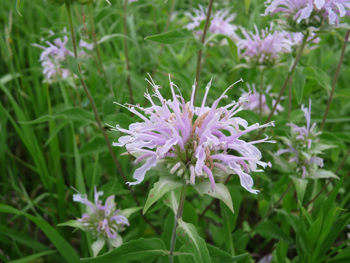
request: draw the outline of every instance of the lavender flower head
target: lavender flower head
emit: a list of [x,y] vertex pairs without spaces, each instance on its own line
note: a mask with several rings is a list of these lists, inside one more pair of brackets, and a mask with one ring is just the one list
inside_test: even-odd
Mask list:
[[[249,127],[247,121],[234,115],[242,110],[246,99],[240,98],[238,102],[234,101],[222,107],[218,107],[219,102],[228,97],[226,93],[231,89],[233,85],[226,89],[220,97],[214,101],[211,107],[206,106],[206,101],[211,84],[211,80],[208,84],[200,107],[195,107],[194,103],[195,83],[192,87],[192,93],[191,100],[186,103],[177,86],[170,79],[170,87],[172,95],[172,100],[166,100],[159,91],[161,87],[155,84],[151,78],[149,82],[153,87],[154,94],[144,94],[150,103],[150,107],[144,108],[139,105],[127,105],[130,111],[141,118],[142,122],[131,124],[127,130],[117,126],[115,130],[127,135],[119,138],[118,142],[113,142],[114,146],[125,146],[129,154],[136,157],[135,164],[145,161],[143,165],[135,171],[133,177],[137,181],[128,183],[133,186],[143,181],[147,171],[158,165],[169,168],[171,174],[177,174],[187,183],[195,185],[196,180],[210,179],[211,191],[215,191],[215,179],[222,175],[237,174],[243,187],[250,192],[256,194],[257,190],[252,189],[253,181],[248,173],[252,171],[261,172],[257,165],[264,167],[272,164],[261,161],[261,153],[255,144],[263,142],[271,142],[267,138],[256,141],[245,141],[239,137],[260,128],[274,126],[272,122],[264,125],[254,124]],[[159,100],[160,105],[155,104],[154,99]],[[236,154],[228,154],[231,149]],[[181,95],[175,93],[176,88]]]
[[[294,32],[289,34],[288,33],[287,37],[291,42],[291,44],[295,51],[297,50],[302,43],[304,36],[302,33],[298,32]],[[307,43],[311,44],[315,44],[310,47],[304,49],[312,50],[315,49],[321,40],[319,37],[317,37],[315,33],[312,33],[310,37],[307,38]]]
[[[244,104],[245,108],[246,109],[259,113],[260,109],[260,94],[261,93],[256,90],[255,84],[249,85],[248,83],[248,91],[246,91],[242,89],[242,97],[247,97],[248,101]],[[266,96],[265,94],[261,94],[261,105],[262,115],[269,115],[271,111],[267,104],[266,100]],[[277,97],[277,94],[273,93],[269,93],[272,88],[273,87],[269,84],[265,90],[265,92],[272,98]],[[274,115],[276,115],[280,112],[284,111],[284,108],[279,104],[278,104],[274,113]],[[275,99],[272,99],[272,105],[275,105],[276,101]]]
[[262,67],[271,67],[275,66],[278,62],[280,58],[280,53],[290,53],[292,50],[292,45],[291,41],[287,38],[288,33],[284,31],[272,31],[273,26],[271,23],[270,28],[261,29],[260,32],[255,24],[255,34],[246,30],[247,29],[242,28],[242,32],[245,38],[240,38],[237,44],[238,50],[240,57],[245,58],[249,65],[253,66]]
[[[236,14],[231,14],[226,10],[219,10],[212,15],[210,24],[209,28],[209,32],[226,35],[233,39],[237,39],[237,36],[235,32],[237,30],[237,26],[230,23],[236,18]],[[194,16],[190,13],[186,12],[185,15],[189,17],[192,21],[185,26],[190,30],[193,30],[200,26],[201,22],[206,20],[206,14],[207,10],[205,10],[203,6],[199,5],[199,9],[194,9]],[[202,31],[197,32],[202,34]]]
[[340,20],[339,17],[350,16],[349,8],[350,10],[350,4],[348,0],[269,0],[265,3],[266,5],[266,9],[264,15],[268,15],[269,14],[273,15],[276,13],[281,12],[284,17],[288,20],[289,24],[293,26],[297,31],[302,31],[309,27],[319,28],[327,22],[331,25],[338,25]]
[[122,215],[120,210],[116,210],[116,205],[114,200],[115,196],[113,195],[107,198],[104,205],[102,203],[98,198],[103,195],[102,191],[97,192],[95,185],[94,194],[94,203],[88,200],[86,195],[77,194],[73,195],[73,201],[79,202],[85,204],[87,208],[87,213],[84,213],[81,218],[76,220],[80,224],[82,229],[91,233],[96,240],[92,245],[94,256],[96,256],[103,247],[106,241],[110,246],[115,247],[119,247],[122,243],[122,237],[118,233],[124,230],[125,226],[129,226],[128,219],[123,215]]
[[306,126],[300,127],[292,123],[288,123],[287,126],[291,126],[292,130],[291,138],[290,139],[283,137],[282,138],[289,148],[283,149],[278,150],[276,154],[279,155],[286,153],[291,153],[291,157],[289,162],[295,162],[297,165],[297,171],[301,173],[303,179],[307,176],[324,177],[325,173],[326,172],[322,171],[318,175],[314,166],[323,167],[323,159],[316,155],[322,154],[322,150],[334,147],[332,146],[320,144],[318,136],[322,133],[320,132],[316,132],[315,127],[316,127],[316,123],[311,124],[311,100],[310,98],[309,108],[305,108],[303,104],[301,108],[304,113],[306,120]]
[[[66,46],[68,41],[68,37],[64,35],[63,39],[59,38],[55,39],[52,43],[46,40],[47,47],[37,44],[31,44],[44,50],[41,54],[39,60],[43,68],[43,73],[45,77],[45,81],[51,83],[55,80],[60,77],[66,79],[73,77],[73,75],[70,70],[67,66],[67,60],[69,56],[74,56],[73,52],[69,50]],[[84,49],[89,50],[93,50],[93,45],[86,42],[81,39],[79,45],[81,50],[78,54],[78,58],[84,58],[88,57],[88,56]],[[55,33],[51,32],[49,33],[52,35]]]

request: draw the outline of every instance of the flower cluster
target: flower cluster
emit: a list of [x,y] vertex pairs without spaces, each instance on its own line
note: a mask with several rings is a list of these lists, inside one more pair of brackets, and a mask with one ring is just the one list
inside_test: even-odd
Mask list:
[[[68,37],[64,35],[63,40],[60,38],[55,39],[52,43],[46,40],[47,47],[36,44],[32,45],[43,49],[43,52],[41,53],[39,61],[40,61],[43,68],[43,73],[47,82],[50,83],[59,76],[65,79],[72,77],[73,75],[68,67],[67,62],[67,58],[70,56],[74,56],[73,52],[69,50],[66,46],[68,41]],[[78,58],[85,58],[88,56],[84,49],[89,50],[93,50],[93,45],[86,42],[81,39],[79,45],[82,50],[78,54]],[[49,33],[53,35],[53,31]]]
[[[144,94],[151,106],[145,109],[139,105],[127,105],[130,111],[141,118],[142,122],[131,124],[127,130],[117,126],[115,130],[127,135],[119,138],[118,142],[114,142],[113,146],[125,146],[129,154],[136,156],[135,164],[145,160],[144,164],[136,170],[133,177],[137,182],[129,182],[130,185],[138,184],[144,179],[146,172],[157,165],[166,164],[172,174],[176,173],[193,186],[197,178],[209,178],[212,191],[215,191],[215,178],[220,175],[237,174],[243,187],[250,192],[257,194],[257,190],[252,189],[253,181],[248,172],[253,171],[260,172],[259,166],[265,167],[272,164],[261,161],[261,153],[255,144],[263,142],[271,142],[267,138],[256,141],[246,141],[240,138],[246,134],[257,129],[272,126],[273,122],[264,125],[254,124],[249,127],[246,120],[234,115],[242,110],[246,99],[240,98],[238,102],[234,101],[222,107],[217,107],[220,101],[227,98],[226,94],[232,87],[227,88],[219,98],[213,102],[211,107],[205,106],[211,82],[207,85],[204,97],[200,107],[194,107],[195,83],[192,87],[192,94],[191,99],[187,104],[182,96],[175,93],[175,89],[180,90],[170,79],[170,87],[172,95],[172,100],[165,100],[159,91],[160,87],[152,81],[148,82],[153,86],[154,95]],[[160,106],[154,102],[153,98],[159,99]]]
[[329,25],[339,24],[339,17],[350,16],[349,8],[350,10],[350,4],[348,0],[269,0],[266,2],[267,6],[264,15],[273,14],[280,12],[282,12],[283,16],[288,20],[291,25],[297,26],[295,23],[299,24],[299,29],[303,30],[309,27],[313,27],[318,28],[324,24],[328,20]]
[[244,38],[240,38],[237,44],[238,49],[240,57],[245,58],[250,65],[267,67],[271,67],[277,64],[280,58],[280,53],[289,53],[293,50],[291,49],[292,43],[288,38],[288,33],[284,31],[272,31],[273,26],[271,23],[270,28],[261,29],[260,33],[255,24],[255,34],[252,32],[250,32],[243,28],[242,31]]
[[[260,109],[261,109],[262,113],[262,115],[269,115],[271,111],[267,104],[266,99],[266,95],[264,94],[259,94],[261,93],[257,91],[255,85],[253,84],[250,86],[248,83],[248,92],[244,90],[242,90],[242,97],[247,97],[249,101],[244,104],[245,108],[246,109],[259,113]],[[273,93],[269,93],[272,88],[273,87],[269,84],[265,90],[265,93],[270,95],[269,96],[272,98],[277,96],[277,94]],[[274,115],[277,115],[279,111],[280,112],[284,111],[284,108],[279,104],[278,104],[274,113]],[[276,99],[272,99],[272,105],[276,104]],[[260,106],[260,95],[261,95],[261,107]]]
[[114,200],[115,198],[114,194],[106,199],[105,206],[98,198],[103,195],[102,191],[97,192],[96,188],[95,186],[94,193],[95,204],[88,200],[86,195],[77,194],[73,195],[73,201],[79,202],[85,204],[87,207],[87,213],[83,214],[81,219],[77,219],[77,221],[81,226],[82,229],[91,233],[96,240],[92,245],[94,256],[96,256],[103,247],[106,241],[110,246],[115,247],[119,247],[122,243],[122,238],[118,233],[126,228],[124,227],[130,225],[126,217],[122,215],[120,210],[116,210],[116,205]]
[[[230,23],[236,18],[236,14],[231,14],[226,10],[219,10],[213,14],[211,20],[209,28],[209,32],[221,34],[226,35],[233,39],[237,38],[235,31],[237,30],[237,26]],[[199,27],[202,21],[206,20],[206,11],[203,6],[199,5],[199,9],[194,10],[195,15],[194,16],[190,13],[186,12],[185,14],[193,21],[189,23],[185,26],[190,30],[193,30],[198,27]]]
[[314,173],[314,165],[321,167],[323,167],[323,159],[316,156],[321,153],[321,149],[325,149],[319,142],[318,136],[322,133],[320,132],[315,131],[316,122],[310,128],[311,120],[311,99],[309,103],[309,108],[305,108],[303,104],[301,108],[304,113],[306,120],[306,127],[300,127],[292,123],[286,124],[292,128],[292,135],[291,139],[283,138],[289,148],[283,149],[278,150],[276,154],[280,155],[284,153],[292,153],[292,158],[288,161],[297,163],[297,168],[302,174],[302,178]]

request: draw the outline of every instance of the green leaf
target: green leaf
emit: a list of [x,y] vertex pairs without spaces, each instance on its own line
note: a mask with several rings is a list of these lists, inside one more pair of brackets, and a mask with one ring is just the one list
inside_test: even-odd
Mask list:
[[279,263],[284,263],[287,261],[285,260],[288,250],[288,245],[282,240],[284,239],[281,239],[278,244],[276,248],[276,252],[277,258]]
[[250,0],[245,0],[245,3],[246,13],[247,15],[249,10],[250,4]]
[[20,1],[22,0],[16,0],[16,10],[19,15],[22,16],[19,10]]
[[309,180],[296,177],[292,176],[294,177],[291,177],[293,181],[297,194],[298,199],[302,204],[305,193],[305,192],[308,182],[308,181]]
[[186,247],[193,256],[194,258],[194,262],[199,263],[210,263],[211,261],[209,254],[209,252],[206,246],[204,239],[199,236],[196,229],[194,225],[187,223],[185,223],[182,219],[178,219],[178,226],[176,230],[176,234],[181,243],[186,246]]
[[126,217],[127,218],[129,218],[131,215],[132,214],[136,212],[141,210],[143,208],[141,207],[135,207],[126,209],[120,211],[120,214]]
[[232,233],[233,229],[231,228],[230,221],[231,221],[235,220],[231,217],[235,216],[233,214],[229,212],[228,208],[225,206],[220,202],[221,216],[222,214],[223,224],[223,235],[225,242],[227,252],[228,251],[229,251],[231,255],[235,255],[235,251],[232,237]]
[[44,260],[42,259],[40,260],[41,257],[53,254],[58,252],[55,250],[49,250],[51,251],[46,251],[37,253],[32,255],[15,260],[8,262],[11,263],[19,263],[36,262],[44,262]]
[[119,37],[125,38],[133,42],[133,40],[127,36],[123,34],[115,33],[116,34],[107,35],[101,38],[97,43],[100,44],[104,42],[109,41],[114,38]]
[[194,38],[191,32],[186,28],[181,28],[183,29],[174,30],[164,33],[156,35],[149,36],[144,39],[147,40],[159,43],[166,44],[175,44],[183,42],[189,40],[193,40]]
[[322,169],[318,169],[316,173],[313,174],[311,178],[330,178],[341,179],[338,176],[331,171],[329,171]]
[[52,243],[62,255],[69,263],[75,263],[80,261],[79,257],[72,246],[58,233],[56,229],[51,226],[48,222],[44,220],[28,214],[7,205],[1,204],[0,205],[0,212],[5,213],[9,213],[14,214],[21,215],[25,216],[36,224],[50,240]]
[[175,215],[177,214],[178,206],[180,195],[181,190],[182,189],[178,188],[174,190],[165,194],[163,197],[163,201],[165,205],[166,205],[172,209]]
[[278,239],[282,239],[286,241],[286,242],[290,244],[293,243],[293,239],[288,235],[282,231],[280,227],[279,227],[275,224],[269,221],[265,221],[258,225],[257,229],[256,227],[256,232],[258,232],[261,236],[269,239],[273,238]]
[[321,211],[318,216],[318,217],[313,223],[309,229],[307,234],[307,238],[309,241],[311,247],[315,247],[318,243],[319,239],[319,237],[322,232],[323,215],[322,208]]
[[300,104],[302,100],[303,96],[303,92],[306,81],[306,77],[305,76],[299,68],[296,68],[294,73],[292,77],[292,86],[296,93],[297,97],[298,104]]
[[80,222],[79,222],[75,220],[69,220],[69,221],[62,223],[61,223],[56,226],[67,226],[75,228],[78,228],[84,231],[85,231],[85,230]]
[[60,111],[53,115],[45,115],[31,121],[21,122],[19,123],[23,124],[27,124],[25,125],[37,124],[49,121],[56,119],[66,119],[78,122],[78,123],[87,124],[92,123],[94,122],[94,118],[92,113],[80,107],[70,107],[72,108],[67,108]]
[[162,240],[155,238],[146,239],[140,238],[142,239],[133,240],[129,242],[123,244],[119,247],[112,250],[108,253],[104,254],[104,255],[93,258],[84,258],[80,261],[86,262],[90,262],[95,263],[93,262],[105,263],[116,262],[121,263],[128,262],[132,260],[140,260],[148,259],[148,263],[157,256],[163,256],[168,254],[168,253]]
[[307,78],[315,80],[318,84],[324,88],[329,92],[331,89],[331,84],[330,86],[331,80],[328,74],[321,69],[316,67],[306,67],[304,70],[304,72],[307,77]]
[[104,123],[114,127],[118,124],[119,125],[123,128],[128,128],[130,124],[135,123],[135,120],[129,116],[123,113],[119,113],[117,114],[113,114],[107,115],[104,119]]
[[226,37],[226,38],[228,42],[229,47],[233,56],[237,63],[240,63],[240,60],[238,52],[238,48],[236,44],[232,41],[232,39],[227,36]]
[[206,194],[218,199],[224,202],[232,212],[233,214],[234,212],[231,195],[225,185],[221,183],[216,183],[215,191],[213,192],[212,193],[210,182],[207,180],[198,180],[194,186],[192,187],[201,195]]
[[80,69],[79,71],[78,59],[74,58],[76,57],[69,56],[68,59],[68,63],[69,67],[74,74],[78,77],[79,77],[79,79],[83,80],[83,76],[81,74]]
[[[248,254],[248,253],[243,254],[236,256],[232,256],[226,252],[216,247],[209,244],[206,244],[208,250],[210,255],[211,261],[213,263],[227,263],[236,262],[241,259],[245,258]],[[175,256],[179,256],[178,257],[181,263],[193,263],[194,261],[193,255],[190,254],[186,246],[182,246],[179,251],[181,253],[175,253]]]
[[107,152],[108,150],[108,148],[105,139],[101,136],[96,136],[95,138],[87,143],[86,143],[79,149],[79,153],[81,157],[89,155],[91,156],[91,155],[103,152]]
[[165,194],[176,189],[177,188],[181,187],[185,184],[184,183],[181,178],[178,177],[174,175],[170,176],[161,176],[158,182],[156,182],[151,190],[150,189],[149,195],[143,210],[143,214],[145,214],[151,205],[153,204],[158,200]]

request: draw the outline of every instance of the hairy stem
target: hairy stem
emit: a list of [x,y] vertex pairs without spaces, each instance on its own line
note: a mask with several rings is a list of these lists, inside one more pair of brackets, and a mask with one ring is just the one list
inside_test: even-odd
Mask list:
[[[132,88],[131,84],[130,73],[130,64],[128,52],[127,40],[125,36],[123,39],[124,43],[124,47],[126,63],[127,71],[127,82],[129,90],[130,102],[134,105]],[[127,33],[127,8],[128,0],[124,0],[124,5],[123,24],[123,33],[126,37]]]
[[92,5],[91,3],[88,7],[89,11],[89,17],[91,25],[92,34],[94,45],[95,50],[97,55],[98,61],[103,74],[108,86],[111,93],[115,98],[115,95],[112,87],[109,81],[105,70],[102,62],[97,40],[96,35],[95,29],[94,22],[92,14]]
[[[292,66],[288,72],[288,74],[285,80],[279,93],[275,103],[265,123],[271,122],[270,121],[284,92],[289,82],[300,59],[302,53],[306,44],[308,36],[308,34],[307,34],[305,35],[304,35],[301,46],[300,45],[298,53],[297,55]],[[265,128],[261,129],[257,136],[258,138],[264,132]]]
[[326,108],[320,129],[322,131],[324,128],[328,113],[332,102],[335,89],[339,75],[340,70],[343,60],[345,52],[346,46],[347,45],[350,32],[350,30],[347,30],[344,41],[342,45],[341,55],[339,61],[334,77],[332,87],[331,93],[330,93]]
[[176,213],[174,223],[171,240],[171,245],[169,255],[169,263],[173,263],[174,261],[173,257],[176,243],[176,236],[177,220],[181,218],[182,216],[184,205],[184,204],[186,197],[187,190],[187,186],[183,186],[181,190],[180,198],[179,203],[177,214]]
[[290,117],[292,104],[292,81],[290,81],[289,86],[288,102],[288,121],[290,121]]
[[259,98],[259,110],[260,124],[262,121],[262,101],[263,85],[264,75],[264,71],[262,68],[261,73],[260,85]]
[[[201,40],[201,43],[204,45],[205,40],[207,32],[209,27],[210,19],[212,8],[213,0],[209,0],[208,8],[207,13],[204,30],[203,33]],[[196,86],[194,96],[194,100],[195,102],[196,94],[198,89],[199,79],[200,77],[201,63],[203,51],[201,48],[198,53],[197,63],[196,74]]]
[[[85,79],[80,79],[80,81],[83,87],[84,91],[88,98],[94,113],[95,118],[99,128],[101,130],[107,145],[110,154],[117,168],[119,173],[122,177],[126,184],[127,180],[128,181],[123,171],[121,166],[114,153],[109,139],[105,129],[104,128],[101,123],[100,117],[99,117],[95,102],[94,101],[88,88],[84,80]],[[68,17],[73,47],[74,55],[75,58],[77,58],[76,38],[75,37],[73,22],[71,11],[71,5],[69,1],[66,1],[65,5]],[[140,205],[140,204],[135,194],[129,185],[127,185],[127,186],[135,201],[138,206]],[[141,215],[146,222],[147,223],[158,233],[160,233],[158,229],[154,227],[142,213],[140,210]],[[78,65],[78,68],[81,73],[80,65]]]

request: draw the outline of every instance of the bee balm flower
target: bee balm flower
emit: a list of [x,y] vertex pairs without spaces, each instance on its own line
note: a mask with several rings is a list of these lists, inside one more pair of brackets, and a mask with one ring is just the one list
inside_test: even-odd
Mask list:
[[98,198],[103,195],[103,191],[97,192],[96,188],[95,186],[94,193],[95,204],[88,200],[86,195],[77,194],[73,195],[73,201],[79,202],[85,204],[87,207],[87,213],[83,214],[81,219],[77,219],[77,222],[80,223],[82,229],[91,233],[93,237],[97,239],[92,245],[92,249],[95,257],[103,247],[106,241],[107,241],[110,246],[115,247],[119,247],[122,243],[122,237],[118,233],[126,228],[124,227],[130,225],[126,217],[122,215],[120,210],[116,210],[116,205],[114,201],[115,197],[114,195],[108,197],[104,206]]
[[272,67],[277,64],[280,58],[280,53],[290,53],[292,50],[292,45],[291,41],[287,37],[288,33],[283,31],[276,31],[272,32],[272,23],[270,28],[261,29],[260,33],[258,29],[255,25],[255,35],[253,32],[249,32],[243,28],[242,32],[245,38],[241,38],[237,43],[238,50],[241,57],[246,59],[248,63],[252,66],[265,67]]
[[327,20],[330,25],[336,24],[337,26],[339,23],[339,19],[338,15],[343,18],[345,15],[349,16],[350,4],[348,0],[269,0],[266,2],[267,6],[264,15],[273,14],[280,12],[291,22],[288,23],[292,24],[295,22],[300,25],[302,30],[308,27],[313,27],[318,28]]
[[[253,171],[261,171],[257,165],[264,167],[271,164],[261,161],[261,153],[255,144],[268,141],[268,138],[257,141],[242,141],[241,136],[260,128],[273,126],[273,122],[263,125],[255,124],[248,126],[247,121],[239,117],[235,117],[235,114],[242,110],[245,99],[240,98],[238,102],[234,101],[222,107],[218,106],[220,101],[227,98],[226,94],[232,87],[227,88],[223,93],[210,107],[206,106],[206,100],[212,82],[208,83],[202,103],[200,107],[195,107],[194,102],[195,85],[192,86],[192,94],[191,99],[187,104],[182,96],[175,93],[174,87],[180,90],[170,79],[170,87],[172,95],[172,100],[166,100],[159,91],[161,87],[149,81],[153,87],[154,95],[144,94],[151,104],[150,108],[144,108],[139,105],[127,105],[130,111],[141,118],[142,122],[131,124],[127,130],[117,126],[116,130],[128,135],[120,137],[118,142],[113,143],[114,146],[125,146],[130,155],[136,156],[135,164],[145,161],[143,165],[135,171],[134,176],[135,182],[129,182],[130,185],[138,184],[143,181],[147,171],[159,164],[165,164],[171,174],[176,174],[192,185],[196,183],[196,179],[210,178],[211,190],[215,191],[215,178],[221,174],[237,174],[243,187],[250,192],[257,194],[257,190],[252,189],[253,181],[248,172]],[[160,106],[155,103],[154,98],[160,101]],[[236,154],[230,154],[231,149]]]

